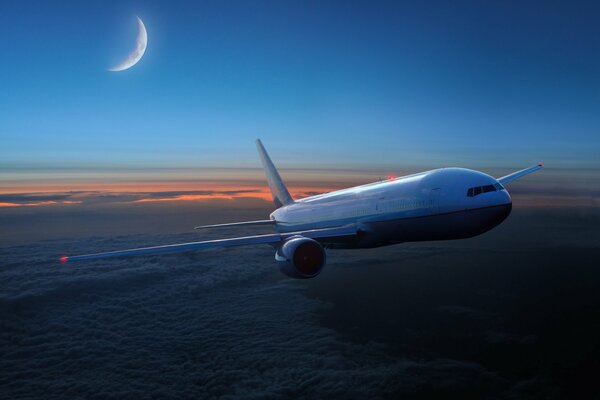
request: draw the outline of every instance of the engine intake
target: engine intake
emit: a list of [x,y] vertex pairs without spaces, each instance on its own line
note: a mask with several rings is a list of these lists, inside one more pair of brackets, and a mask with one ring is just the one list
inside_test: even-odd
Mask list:
[[312,239],[300,236],[294,236],[283,243],[276,251],[275,258],[280,268],[281,272],[288,276],[301,279],[312,278],[318,275],[324,267],[326,259],[325,249],[316,241]]

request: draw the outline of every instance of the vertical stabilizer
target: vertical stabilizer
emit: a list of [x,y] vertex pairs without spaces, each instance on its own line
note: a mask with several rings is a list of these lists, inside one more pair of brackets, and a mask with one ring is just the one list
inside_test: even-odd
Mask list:
[[260,157],[272,195],[274,203],[278,207],[292,203],[293,203],[293,200],[281,178],[260,140],[261,139],[257,139],[256,142],[257,149]]

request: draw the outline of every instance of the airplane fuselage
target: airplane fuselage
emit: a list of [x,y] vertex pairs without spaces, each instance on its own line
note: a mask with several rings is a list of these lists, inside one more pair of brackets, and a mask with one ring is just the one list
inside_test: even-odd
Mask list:
[[461,168],[443,168],[305,198],[279,208],[270,214],[270,219],[276,221],[276,229],[283,232],[334,227],[347,224],[356,224],[361,227],[361,234],[354,238],[334,241],[323,241],[328,247],[349,248],[375,247],[402,242],[467,238],[486,232],[499,224],[510,214],[512,203],[510,195],[498,181],[491,176],[478,171]]

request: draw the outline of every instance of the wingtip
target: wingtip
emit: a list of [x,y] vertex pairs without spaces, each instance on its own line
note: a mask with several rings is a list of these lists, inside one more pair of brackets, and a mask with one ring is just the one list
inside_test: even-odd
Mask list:
[[544,163],[543,162],[539,162],[541,163],[538,163],[539,168],[540,167],[544,167]]
[[62,264],[66,264],[68,260],[69,257],[65,256],[61,256],[59,259],[60,263]]

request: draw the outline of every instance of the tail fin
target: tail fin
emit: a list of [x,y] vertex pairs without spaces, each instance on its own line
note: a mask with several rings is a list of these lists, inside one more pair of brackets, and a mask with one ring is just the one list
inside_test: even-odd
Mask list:
[[266,176],[273,198],[274,203],[278,207],[292,203],[294,202],[281,178],[260,140],[261,139],[257,139],[256,144]]

